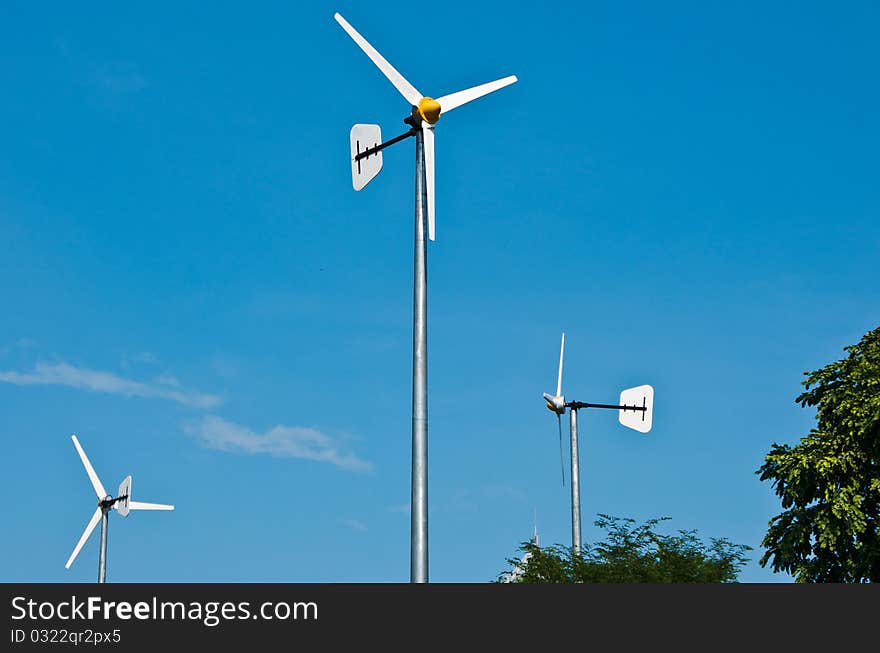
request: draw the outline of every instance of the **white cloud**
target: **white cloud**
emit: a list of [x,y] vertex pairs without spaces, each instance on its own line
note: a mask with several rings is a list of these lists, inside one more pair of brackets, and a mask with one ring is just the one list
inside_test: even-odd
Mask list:
[[63,362],[55,364],[38,362],[32,372],[0,371],[0,381],[18,385],[60,385],[69,387],[130,397],[155,398],[163,399],[198,408],[212,408],[221,404],[221,399],[214,395],[185,390],[171,382],[169,376],[150,382],[141,382],[123,378],[110,372],[75,367]]
[[184,429],[187,433],[198,438],[209,448],[236,453],[253,454],[267,454],[277,457],[289,457],[330,463],[341,468],[354,471],[368,471],[373,469],[373,465],[344,450],[343,443],[315,429],[304,427],[296,427],[277,425],[261,434],[242,426],[211,415],[184,424]]

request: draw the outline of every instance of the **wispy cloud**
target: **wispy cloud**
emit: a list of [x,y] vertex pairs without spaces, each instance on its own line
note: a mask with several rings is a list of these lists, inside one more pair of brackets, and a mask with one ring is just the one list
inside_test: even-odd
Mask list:
[[261,434],[242,426],[213,415],[209,415],[197,420],[187,422],[184,426],[185,432],[198,438],[207,447],[219,450],[247,454],[266,454],[277,457],[289,457],[330,463],[340,468],[355,471],[368,471],[373,469],[372,463],[361,459],[351,452],[345,451],[343,442],[339,439],[331,437],[313,428],[277,425]]
[[220,405],[221,400],[218,396],[183,389],[173,377],[161,377],[153,381],[145,382],[123,378],[111,372],[76,367],[63,362],[53,364],[37,362],[33,371],[28,372],[10,371],[0,371],[0,381],[17,385],[59,385],[80,389],[132,397],[153,398],[163,399],[198,408],[212,408]]
[[368,530],[368,526],[363,522],[359,520],[355,519],[345,519],[342,523],[349,528],[355,531],[361,532],[365,532]]

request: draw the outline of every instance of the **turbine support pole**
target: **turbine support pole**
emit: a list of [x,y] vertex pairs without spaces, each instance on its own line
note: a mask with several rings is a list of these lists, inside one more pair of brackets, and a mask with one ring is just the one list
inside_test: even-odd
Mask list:
[[105,583],[106,575],[107,542],[108,534],[108,515],[109,509],[102,506],[101,526],[100,549],[99,556],[98,579],[98,583]]
[[575,554],[580,554],[581,548],[581,525],[579,479],[579,460],[578,445],[577,422],[577,409],[573,407],[569,409],[570,419],[571,474],[571,504],[572,526],[572,549]]
[[427,422],[427,262],[426,217],[427,195],[424,156],[424,135],[419,128],[416,132],[414,274],[412,433],[411,516],[411,583],[428,583],[428,578]]

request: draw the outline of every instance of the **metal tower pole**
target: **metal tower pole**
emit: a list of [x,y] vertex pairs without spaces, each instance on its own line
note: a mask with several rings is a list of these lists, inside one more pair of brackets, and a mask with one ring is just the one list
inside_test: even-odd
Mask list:
[[98,583],[105,583],[106,573],[107,542],[108,530],[108,509],[102,507],[101,528],[101,534],[99,560],[98,577]]
[[575,553],[580,553],[581,547],[581,529],[580,506],[579,477],[579,461],[577,431],[577,409],[570,407],[570,436],[571,458],[571,503],[572,525],[572,548]]
[[427,196],[425,176],[423,131],[419,128],[416,133],[415,226],[414,251],[413,380],[412,415],[411,527],[411,583],[428,583],[428,521],[427,498],[427,271],[426,214]]

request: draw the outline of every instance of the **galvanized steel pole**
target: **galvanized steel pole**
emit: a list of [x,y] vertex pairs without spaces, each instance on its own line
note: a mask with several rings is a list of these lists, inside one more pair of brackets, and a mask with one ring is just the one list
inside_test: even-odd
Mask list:
[[411,583],[428,583],[428,525],[427,484],[427,268],[426,215],[427,195],[425,175],[423,131],[418,129],[416,137],[415,222],[414,254],[413,347],[412,445],[411,500]]
[[580,506],[579,479],[579,461],[577,431],[577,409],[570,407],[570,436],[571,458],[571,503],[572,525],[572,548],[575,553],[580,553],[581,547],[581,529]]
[[100,583],[105,583],[106,571],[107,544],[108,528],[108,509],[102,507],[100,549],[99,558],[98,581]]

